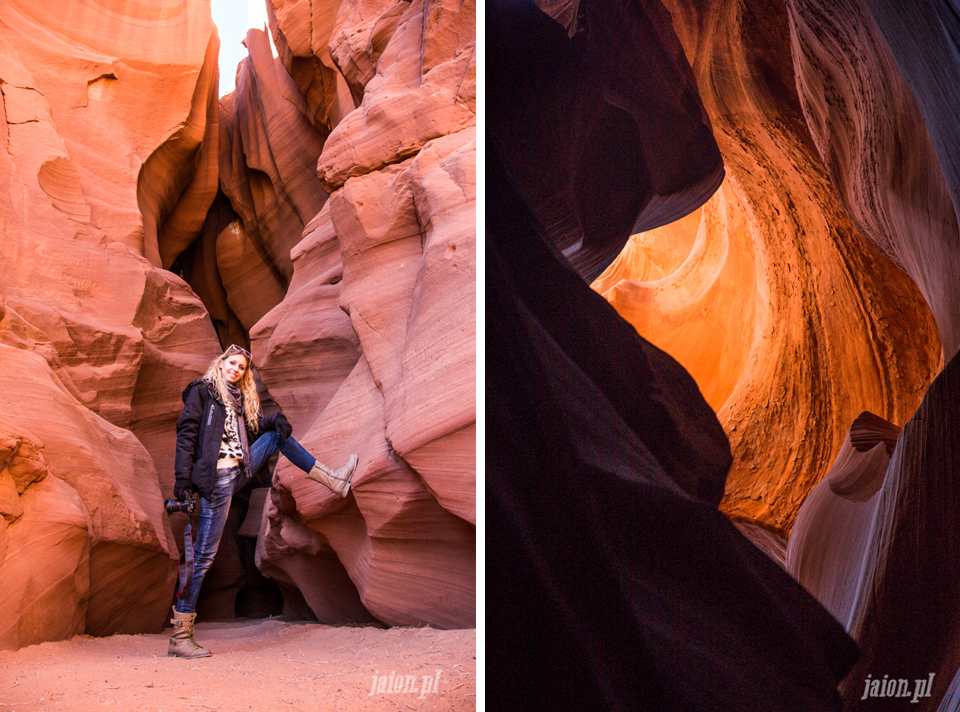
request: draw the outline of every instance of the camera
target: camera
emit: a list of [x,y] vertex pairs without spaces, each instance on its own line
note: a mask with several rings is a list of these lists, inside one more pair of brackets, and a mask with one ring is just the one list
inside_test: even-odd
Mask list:
[[191,497],[186,500],[182,501],[175,499],[169,499],[164,501],[164,508],[168,514],[172,514],[176,512],[184,512],[189,514],[193,513],[195,506],[194,499]]

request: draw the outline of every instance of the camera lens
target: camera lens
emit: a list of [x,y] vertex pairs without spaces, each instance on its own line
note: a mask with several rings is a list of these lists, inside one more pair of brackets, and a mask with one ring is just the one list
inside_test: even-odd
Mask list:
[[184,502],[174,499],[169,499],[164,502],[164,508],[169,515],[179,511],[188,511],[188,502]]
[[194,513],[195,503],[192,496],[184,501],[182,501],[175,499],[169,499],[164,501],[164,508],[168,514],[172,514],[176,512],[184,512],[190,514]]

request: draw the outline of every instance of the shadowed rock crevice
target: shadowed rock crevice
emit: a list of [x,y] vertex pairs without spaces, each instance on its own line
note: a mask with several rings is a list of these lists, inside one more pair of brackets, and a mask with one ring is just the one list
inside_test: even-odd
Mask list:
[[[682,51],[662,9],[649,16],[631,17],[615,4],[602,12],[617,15],[623,24],[622,35],[592,25],[588,15],[583,21],[588,30],[569,38],[563,28],[526,2],[516,10],[530,15],[524,30],[506,20],[504,31],[516,33],[515,44],[531,43],[521,63],[495,46],[489,48],[490,96],[498,108],[487,119],[499,139],[504,157],[514,168],[518,185],[559,250],[586,278],[595,278],[616,256],[629,234],[665,224],[698,208],[716,189],[723,177],[722,164],[689,69],[676,70],[634,49],[661,40],[671,55]],[[497,2],[489,10],[498,18]],[[519,36],[534,25],[538,31]]]
[[218,78],[217,61],[220,44],[215,30],[210,36],[201,72],[199,76],[186,120],[171,133],[143,164],[137,183],[137,202],[144,219],[144,254],[155,266],[169,268],[180,253],[192,243],[203,222],[218,188],[217,152],[219,135],[216,86]]

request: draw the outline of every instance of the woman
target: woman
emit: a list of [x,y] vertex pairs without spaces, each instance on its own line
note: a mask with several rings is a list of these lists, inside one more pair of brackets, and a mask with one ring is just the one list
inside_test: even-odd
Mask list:
[[257,472],[277,449],[314,480],[323,484],[342,497],[347,495],[357,464],[357,455],[350,455],[347,463],[336,470],[327,468],[290,437],[292,427],[281,412],[262,418],[259,399],[251,372],[252,358],[248,351],[232,344],[222,355],[213,361],[203,378],[191,382],[183,392],[184,407],[177,423],[176,473],[175,496],[180,502],[192,498],[194,490],[201,495],[199,522],[193,549],[192,581],[180,591],[172,620],[175,630],[168,647],[168,656],[193,658],[210,656],[211,652],[193,641],[196,603],[204,577],[216,554],[228,514],[233,493],[252,481]]

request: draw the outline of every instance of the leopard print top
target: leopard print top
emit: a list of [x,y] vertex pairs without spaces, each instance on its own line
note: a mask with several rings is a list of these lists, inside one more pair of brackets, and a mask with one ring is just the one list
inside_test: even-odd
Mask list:
[[238,428],[238,419],[236,411],[231,407],[227,407],[224,431],[220,447],[217,466],[219,470],[221,468],[235,466],[242,461],[243,457],[239,431]]

